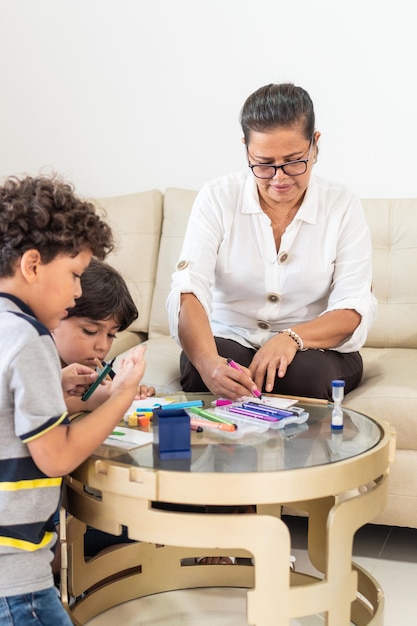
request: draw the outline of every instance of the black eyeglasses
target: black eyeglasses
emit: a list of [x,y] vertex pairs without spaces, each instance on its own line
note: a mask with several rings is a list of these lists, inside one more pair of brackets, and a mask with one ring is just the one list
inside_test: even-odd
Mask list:
[[276,174],[277,170],[281,169],[287,176],[298,176],[304,174],[307,169],[307,165],[311,155],[311,151],[314,141],[314,136],[313,136],[310,143],[308,155],[307,159],[301,159],[287,162],[279,165],[261,164],[249,164],[249,167],[252,171],[255,177],[262,179],[272,179]]

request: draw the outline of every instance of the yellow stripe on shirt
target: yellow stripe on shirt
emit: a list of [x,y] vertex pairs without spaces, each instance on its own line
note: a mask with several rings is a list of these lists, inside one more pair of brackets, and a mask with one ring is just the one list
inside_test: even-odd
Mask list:
[[62,477],[45,477],[45,478],[22,480],[14,482],[0,482],[0,491],[15,491],[32,489],[37,488],[43,488],[60,486],[62,481]]
[[54,533],[50,532],[46,532],[41,542],[37,544],[27,541],[12,538],[8,537],[0,537],[0,546],[17,548],[23,550],[27,552],[33,552],[37,550],[41,549],[48,545],[54,538]]
[[65,419],[67,417],[68,413],[66,410],[52,425],[33,436],[23,439],[21,440],[26,444],[34,440],[43,435],[62,423]]

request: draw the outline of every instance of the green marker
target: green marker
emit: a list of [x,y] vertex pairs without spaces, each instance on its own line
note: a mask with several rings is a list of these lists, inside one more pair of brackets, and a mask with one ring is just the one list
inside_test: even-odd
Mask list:
[[103,369],[98,377],[87,390],[82,397],[82,401],[84,401],[88,400],[97,387],[98,387],[105,378],[112,368],[110,364],[107,364]]
[[187,409],[190,412],[206,419],[213,422],[222,423],[232,425],[237,429],[237,425],[233,422],[229,420],[209,412],[209,411],[195,407],[191,407]]

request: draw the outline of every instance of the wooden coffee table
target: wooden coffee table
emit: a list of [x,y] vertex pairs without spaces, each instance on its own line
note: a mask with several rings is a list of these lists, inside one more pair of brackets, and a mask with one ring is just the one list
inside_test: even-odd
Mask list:
[[[383,626],[383,593],[377,582],[363,569],[352,563],[352,545],[355,532],[378,515],[385,506],[389,468],[394,452],[394,434],[391,427],[352,410],[344,409],[345,426],[342,434],[333,435],[330,428],[331,405],[304,404],[310,415],[307,425],[235,439],[216,433],[192,433],[192,459],[161,462],[154,458],[152,444],[126,451],[103,445],[64,481],[64,500],[68,518],[61,512],[62,572],[62,598],[75,624],[82,625],[99,613],[125,601],[163,591],[201,587],[247,587],[247,622],[259,626],[289,626],[291,618],[325,613],[327,626]],[[281,516],[282,506],[308,514],[308,553],[312,564],[321,574],[318,578],[290,569],[291,539],[289,530]],[[88,561],[84,557],[84,535],[87,525],[119,536],[124,525],[134,543],[118,546]],[[194,506],[256,505],[256,514],[221,514],[190,511]],[[192,564],[195,556],[230,555],[247,558],[235,566]],[[171,503],[185,510],[158,509],[155,503]],[[68,595],[78,598],[69,608]],[[200,394],[208,405],[212,396]]]

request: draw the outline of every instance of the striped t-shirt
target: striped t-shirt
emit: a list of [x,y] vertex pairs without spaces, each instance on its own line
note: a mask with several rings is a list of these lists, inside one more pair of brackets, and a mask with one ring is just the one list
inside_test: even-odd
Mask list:
[[61,382],[61,369],[58,354],[51,334],[34,316],[31,310],[19,299],[9,294],[0,293],[0,466],[0,597],[32,592],[47,588],[53,584],[50,563],[53,555],[51,550],[56,542],[53,519],[60,497],[61,478],[51,478],[42,473],[33,461],[26,444],[59,424],[66,423],[66,411]]

